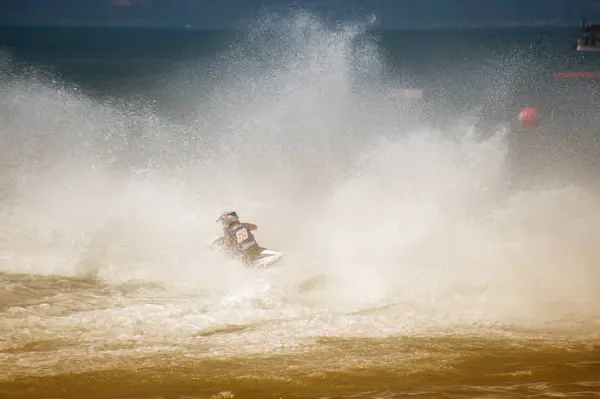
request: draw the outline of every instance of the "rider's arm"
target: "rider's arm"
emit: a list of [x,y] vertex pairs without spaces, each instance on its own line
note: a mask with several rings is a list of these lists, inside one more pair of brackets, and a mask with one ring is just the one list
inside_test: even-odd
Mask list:
[[230,245],[230,240],[229,233],[228,235],[226,231],[224,228],[223,234],[224,232],[224,236],[223,243],[225,247],[229,247]]
[[252,231],[257,230],[257,228],[258,228],[256,224],[248,223],[247,222],[248,228]]

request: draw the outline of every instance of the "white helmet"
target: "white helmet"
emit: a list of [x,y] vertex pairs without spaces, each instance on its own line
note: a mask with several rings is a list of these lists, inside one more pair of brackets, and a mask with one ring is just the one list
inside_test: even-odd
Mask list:
[[234,222],[239,221],[239,217],[235,211],[227,211],[222,214],[217,220],[217,222],[221,222],[224,227],[226,227],[230,225],[230,224]]

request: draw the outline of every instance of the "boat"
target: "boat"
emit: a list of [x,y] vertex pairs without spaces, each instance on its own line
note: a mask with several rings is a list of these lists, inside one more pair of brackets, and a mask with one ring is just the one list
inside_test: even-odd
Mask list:
[[576,43],[576,51],[581,52],[600,52],[600,23],[587,23],[584,18],[582,21],[581,34]]

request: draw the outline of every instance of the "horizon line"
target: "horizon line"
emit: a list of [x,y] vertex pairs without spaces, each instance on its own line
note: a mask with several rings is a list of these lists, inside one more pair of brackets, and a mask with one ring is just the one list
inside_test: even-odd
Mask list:
[[[190,24],[178,25],[149,25],[127,24],[28,24],[6,23],[0,23],[0,29],[5,28],[85,28],[126,29],[157,30],[207,31],[243,31],[251,28],[230,26],[226,27],[210,27],[194,26]],[[580,28],[580,24],[541,24],[537,23],[525,24],[513,24],[507,23],[505,24],[486,25],[478,24],[469,26],[441,25],[402,27],[377,27],[365,28],[365,31],[429,31],[452,30],[462,30],[466,31],[494,29],[503,30],[530,29],[567,29]]]

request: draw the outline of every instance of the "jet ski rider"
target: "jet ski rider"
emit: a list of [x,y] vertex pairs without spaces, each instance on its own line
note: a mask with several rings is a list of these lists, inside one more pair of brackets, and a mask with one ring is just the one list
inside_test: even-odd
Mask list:
[[252,231],[257,230],[257,225],[250,223],[241,223],[239,217],[235,211],[227,211],[222,214],[216,222],[221,222],[223,229],[223,245],[225,249],[246,264],[251,265],[256,261],[264,249],[258,245]]

